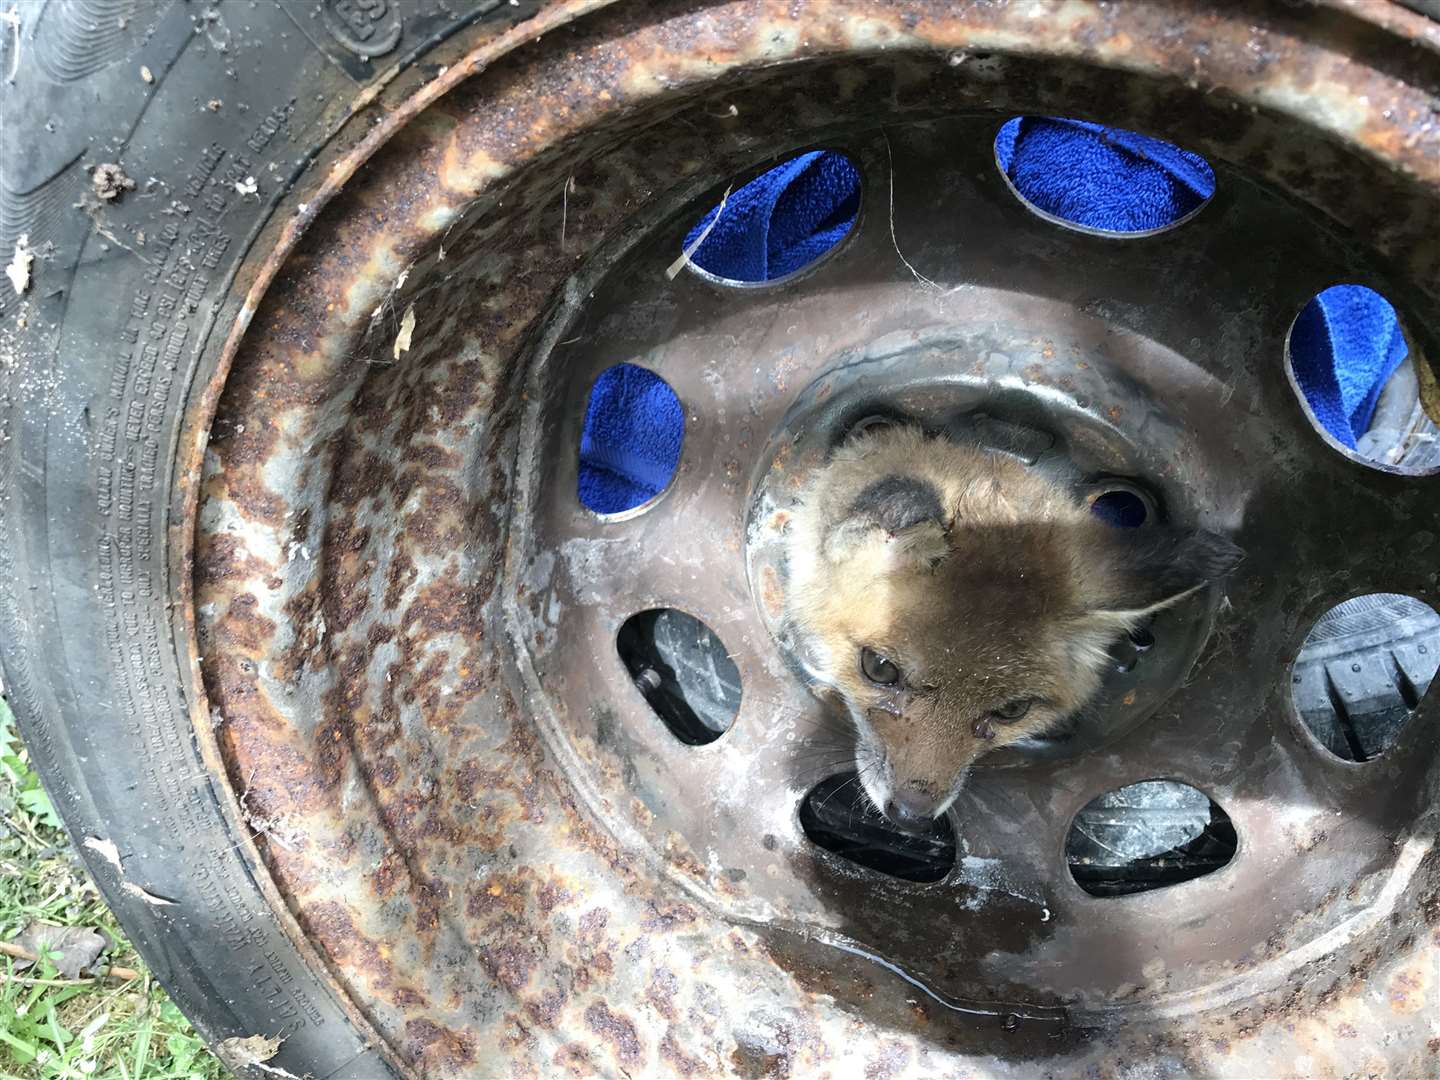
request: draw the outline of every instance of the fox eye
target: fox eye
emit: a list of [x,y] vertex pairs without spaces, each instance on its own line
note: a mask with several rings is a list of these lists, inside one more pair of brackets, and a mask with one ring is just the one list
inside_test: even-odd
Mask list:
[[869,681],[877,685],[890,686],[900,682],[901,672],[897,665],[887,658],[867,647],[863,647],[860,654],[860,665],[862,672]]
[[1031,709],[1034,703],[1033,699],[1015,699],[991,711],[990,717],[998,722],[1007,723],[1016,721],[1024,717]]

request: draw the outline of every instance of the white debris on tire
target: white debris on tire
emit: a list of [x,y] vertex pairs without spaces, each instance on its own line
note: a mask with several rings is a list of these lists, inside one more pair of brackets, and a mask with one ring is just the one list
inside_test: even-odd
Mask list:
[[31,286],[31,270],[34,260],[34,255],[30,248],[28,234],[23,234],[17,239],[11,261],[6,267],[5,272],[17,295],[23,295]]

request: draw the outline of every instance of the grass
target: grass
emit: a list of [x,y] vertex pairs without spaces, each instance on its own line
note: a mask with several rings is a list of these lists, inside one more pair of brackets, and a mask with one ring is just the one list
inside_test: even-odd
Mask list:
[[21,971],[13,959],[0,954],[0,1080],[223,1080],[228,1074],[158,984],[154,982],[86,873],[21,746],[10,711],[0,699],[0,942],[10,942],[32,923],[95,928],[114,943],[103,959],[108,965],[139,970],[139,977],[121,981],[111,978],[64,978],[47,956]]

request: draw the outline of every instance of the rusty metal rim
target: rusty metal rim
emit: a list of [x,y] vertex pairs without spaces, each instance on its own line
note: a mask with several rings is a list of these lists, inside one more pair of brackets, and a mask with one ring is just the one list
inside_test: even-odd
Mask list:
[[[176,475],[191,480],[180,488],[180,511],[169,532],[171,587],[178,599],[173,610],[180,665],[187,677],[192,729],[201,757],[216,778],[227,778],[228,770],[215,734],[201,670],[202,653],[194,615],[195,552],[201,495],[202,464],[224,387],[253,317],[269,289],[311,225],[366,162],[429,104],[507,53],[615,0],[564,0],[546,7],[532,19],[471,51],[461,63],[422,86],[391,111],[353,148],[332,164],[319,185],[298,190],[280,204],[296,207],[262,261],[217,355],[214,370],[180,423]],[[337,988],[336,998],[358,1030],[366,1031],[372,1045],[383,1050],[393,1067],[401,1066],[394,1050],[351,996],[342,990],[313,942],[305,934],[267,867],[233,786],[224,782],[217,784],[217,801],[252,869],[253,879],[270,904],[271,913],[306,964]],[[389,80],[384,79],[355,97],[345,124],[373,106]]]

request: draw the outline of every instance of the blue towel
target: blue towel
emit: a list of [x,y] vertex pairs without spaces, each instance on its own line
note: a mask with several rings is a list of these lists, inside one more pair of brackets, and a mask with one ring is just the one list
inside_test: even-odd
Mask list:
[[[1202,157],[1146,135],[1074,120],[1024,116],[1001,126],[995,144],[997,163],[1024,198],[1046,213],[1091,229],[1122,233],[1146,232],[1174,224],[1200,207],[1215,192],[1215,173]],[[772,281],[802,269],[843,239],[858,214],[862,178],[851,160],[838,152],[816,151],[796,156],[731,193],[717,221],[718,204],[699,220],[683,241],[687,249],[714,220],[714,227],[690,256],[695,266],[718,278],[749,283]],[[1296,321],[1290,344],[1292,371],[1313,412],[1328,432],[1351,449],[1370,423],[1381,388],[1407,354],[1393,309],[1381,296],[1361,286],[1341,285],[1326,290],[1308,304]],[[613,513],[636,507],[665,489],[678,463],[685,425],[681,405],[661,378],[633,365],[623,364],[605,371],[591,393],[581,441],[579,494],[583,503],[596,512]]]
[[639,366],[626,363],[613,366],[601,372],[590,393],[580,446],[579,497],[586,507],[599,514],[619,513],[643,504],[667,486],[679,462],[684,432],[683,410],[675,393],[662,378]]
[[996,161],[1023,197],[1046,213],[1089,228],[1124,233],[1143,232],[1171,225],[1200,207],[1214,193],[1216,176],[1204,158],[1163,141],[1131,132],[1082,121],[1019,116],[1003,124],[995,140]]
[[718,277],[751,284],[778,279],[804,267],[839,243],[858,215],[861,185],[859,172],[849,158],[836,152],[817,151],[803,154],[761,175],[730,195],[717,222],[718,203],[691,230],[683,243],[687,250],[714,220],[715,225],[691,257],[692,264]]
[[1324,428],[1343,445],[1353,449],[1369,427],[1382,387],[1407,355],[1408,348],[1393,307],[1381,295],[1362,285],[1337,285],[1323,291],[1305,306],[1291,330],[1290,349],[1292,371],[1314,414]]

